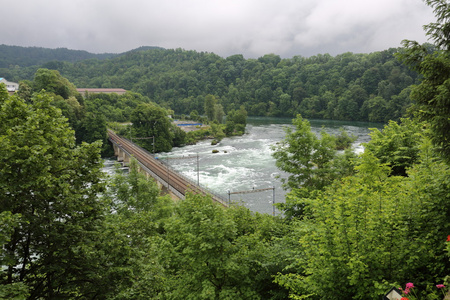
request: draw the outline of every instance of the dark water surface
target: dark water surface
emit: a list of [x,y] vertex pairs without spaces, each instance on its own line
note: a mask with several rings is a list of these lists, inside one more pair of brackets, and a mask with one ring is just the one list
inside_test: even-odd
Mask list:
[[[210,140],[202,141],[195,145],[173,148],[172,152],[159,154],[161,159],[167,159],[171,167],[195,181],[199,180],[200,185],[204,186],[225,198],[235,202],[240,202],[251,210],[262,213],[273,213],[272,202],[284,202],[285,191],[281,188],[281,181],[275,177],[284,175],[275,165],[275,161],[272,157],[271,146],[284,138],[285,134],[283,127],[292,125],[292,118],[264,118],[250,117],[248,121],[245,135],[238,137],[225,138],[218,145],[212,146]],[[379,128],[383,125],[370,123],[315,120],[309,120],[313,132],[319,133],[323,127],[328,133],[337,134],[342,126],[350,134],[358,137],[353,146],[356,152],[362,152],[361,143],[370,141],[369,128],[375,127]],[[275,187],[275,193],[271,190],[256,193],[236,194],[231,193],[256,189],[266,189]],[[176,159],[185,156],[194,156],[194,158]],[[211,153],[217,149],[220,153]]]

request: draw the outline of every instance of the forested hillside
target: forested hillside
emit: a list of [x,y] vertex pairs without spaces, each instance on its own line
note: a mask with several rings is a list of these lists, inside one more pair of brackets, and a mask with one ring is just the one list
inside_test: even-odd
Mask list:
[[[103,60],[90,59],[73,63],[57,61],[47,62],[43,67],[57,70],[78,87],[118,87],[140,93],[164,107],[174,109],[176,114],[189,114],[194,110],[204,114],[204,97],[208,94],[215,95],[226,112],[244,105],[249,115],[266,116],[294,116],[299,113],[306,118],[318,118],[380,122],[399,119],[405,113],[411,102],[409,98],[410,86],[418,81],[418,75],[400,63],[394,53],[404,51],[400,48],[365,54],[345,53],[334,57],[327,54],[313,56],[308,58],[299,56],[283,59],[274,54],[268,54],[256,59],[245,59],[241,54],[223,58],[215,54],[177,49],[148,49],[143,48],[114,58]],[[38,67],[25,68],[0,69],[0,74],[12,80],[31,79]]]
[[113,57],[118,55],[110,53],[95,54],[80,50],[72,50],[65,48],[61,48],[53,49],[37,47],[26,47],[3,45],[0,45],[0,68],[13,68],[17,66],[24,67],[39,65],[41,65],[50,61],[63,61],[74,62],[93,58],[100,59],[104,59]]

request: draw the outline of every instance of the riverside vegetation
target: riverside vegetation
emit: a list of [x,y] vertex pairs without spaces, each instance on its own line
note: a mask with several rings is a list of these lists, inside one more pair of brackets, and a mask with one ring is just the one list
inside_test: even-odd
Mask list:
[[[313,299],[377,299],[391,287],[410,281],[428,295],[432,295],[431,284],[442,284],[449,266],[445,239],[449,229],[449,168],[432,144],[428,126],[413,120],[404,119],[401,124],[390,122],[383,131],[375,130],[363,154],[358,159],[352,155],[336,153],[334,137],[324,134],[319,138],[311,134],[308,122],[299,116],[295,121],[296,130],[288,134],[281,147],[291,147],[286,153],[303,158],[302,152],[316,167],[305,163],[287,182],[291,189],[285,204],[279,204],[286,216],[276,217],[252,212],[240,205],[226,209],[204,196],[188,195],[186,201],[174,202],[167,196],[161,196],[155,182],[148,180],[132,166],[128,177],[119,172],[110,179],[101,171],[101,142],[76,144],[76,135],[59,109],[52,105],[53,97],[45,92],[35,93],[28,101],[17,95],[9,96],[3,88],[0,97],[0,128],[2,161],[0,169],[1,210],[0,257],[2,264],[0,294],[1,299],[248,299],[286,299],[309,295]],[[292,141],[300,140],[307,144],[308,149],[295,151]],[[295,160],[280,157],[279,161],[284,166]]]
[[[167,121],[168,110],[180,93],[189,92],[174,87],[168,77],[166,89],[161,85],[146,85],[156,93],[149,97],[135,91],[122,96],[98,95],[82,98],[76,92],[74,84],[54,70],[36,67],[34,79],[24,83],[19,92],[11,96],[0,87],[0,263],[0,299],[354,299],[378,299],[393,287],[405,287],[404,296],[412,299],[442,299],[448,282],[450,239],[450,179],[449,112],[450,44],[446,34],[449,6],[446,2],[429,0],[428,4],[434,8],[438,21],[426,27],[428,36],[436,43],[432,48],[406,40],[398,57],[421,75],[417,85],[407,87],[412,114],[407,118],[402,107],[396,117],[391,117],[391,106],[380,115],[388,121],[383,130],[373,130],[362,154],[356,157],[351,151],[336,151],[337,138],[323,133],[318,136],[311,133],[307,114],[298,115],[293,121],[294,129],[286,131],[286,138],[273,148],[278,167],[291,175],[283,181],[289,191],[284,204],[278,204],[284,215],[276,217],[252,212],[242,206],[220,207],[208,197],[191,194],[183,201],[174,202],[167,196],[161,195],[155,183],[136,171],[134,160],[127,177],[119,172],[109,178],[102,171],[101,153],[107,154],[106,128],[109,121],[133,121],[132,136],[145,129],[145,134],[167,135],[155,144],[160,152],[175,144],[177,134]],[[220,105],[231,116],[241,109],[253,113],[256,108],[252,96],[226,101],[225,94],[207,93],[193,98],[202,100],[202,105],[187,110],[207,117],[221,115]],[[342,102],[353,87],[344,84],[336,103]],[[358,119],[363,115],[364,102],[382,97],[371,93],[358,109]],[[261,104],[275,114],[281,102]],[[330,100],[323,114],[340,112]],[[90,62],[53,64],[67,69]],[[313,96],[304,98],[288,113],[301,113],[300,105]],[[272,58],[283,66],[276,56],[270,55],[260,60],[248,61],[258,66],[265,59]],[[184,51],[175,50],[170,52],[181,61]],[[131,52],[131,56],[151,55],[148,52]],[[317,70],[313,74],[329,76],[329,72]],[[282,84],[272,77],[264,83]],[[370,87],[379,93],[382,85]],[[216,57],[211,54],[197,54],[201,57]],[[213,100],[211,105],[205,105],[207,97]],[[20,67],[10,73],[26,71]],[[101,62],[91,61],[98,68]],[[80,75],[78,80],[89,80]],[[159,105],[149,99],[158,99]]]

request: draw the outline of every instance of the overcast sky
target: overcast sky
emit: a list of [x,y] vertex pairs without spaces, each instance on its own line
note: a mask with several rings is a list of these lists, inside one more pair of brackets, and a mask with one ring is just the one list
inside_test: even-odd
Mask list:
[[120,53],[143,46],[155,46],[212,52],[224,57],[241,53],[247,58],[256,58],[269,53],[275,53],[285,58],[299,55],[307,57],[321,53],[335,55],[346,52],[367,53],[401,46],[402,39],[411,39],[422,43],[427,41],[422,26],[435,20],[432,10],[421,0],[124,0],[0,0],[2,10],[0,44],[54,48],[61,47],[98,53]]

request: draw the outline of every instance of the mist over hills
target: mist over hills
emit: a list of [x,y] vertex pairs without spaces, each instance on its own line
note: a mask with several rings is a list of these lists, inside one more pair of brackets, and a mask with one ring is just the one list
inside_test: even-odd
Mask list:
[[144,46],[122,53],[103,53],[97,54],[82,50],[73,50],[65,48],[56,48],[56,49],[37,47],[25,47],[0,44],[0,68],[11,68],[16,66],[27,67],[44,64],[51,61],[64,61],[73,63],[76,62],[89,59],[97,59],[102,60],[119,56],[134,51],[141,51],[153,49],[163,49],[159,47],[149,46]]

